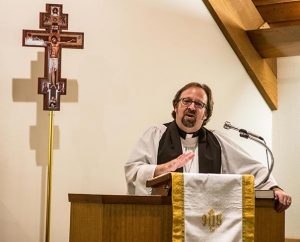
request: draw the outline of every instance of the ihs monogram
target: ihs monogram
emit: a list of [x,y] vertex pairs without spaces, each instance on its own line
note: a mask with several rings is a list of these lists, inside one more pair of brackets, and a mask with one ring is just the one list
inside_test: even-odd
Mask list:
[[202,222],[203,226],[204,226],[208,225],[209,229],[211,232],[215,231],[215,229],[221,225],[223,220],[223,216],[220,212],[220,214],[215,214],[215,213],[214,209],[210,209],[210,211],[206,214],[202,216]]

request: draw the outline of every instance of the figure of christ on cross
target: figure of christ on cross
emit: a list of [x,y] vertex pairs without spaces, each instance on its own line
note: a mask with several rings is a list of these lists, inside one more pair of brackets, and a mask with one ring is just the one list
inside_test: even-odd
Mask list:
[[40,28],[44,28],[46,31],[38,30],[23,30],[23,46],[40,47],[44,47],[46,51],[45,52],[44,77],[38,79],[38,93],[44,95],[43,109],[51,111],[60,111],[60,95],[65,95],[66,93],[67,84],[66,79],[61,78],[61,48],[83,48],[84,40],[84,34],[77,32],[63,32],[62,29],[68,29],[68,15],[62,13],[62,5],[58,4],[46,4],[46,13],[40,13]]

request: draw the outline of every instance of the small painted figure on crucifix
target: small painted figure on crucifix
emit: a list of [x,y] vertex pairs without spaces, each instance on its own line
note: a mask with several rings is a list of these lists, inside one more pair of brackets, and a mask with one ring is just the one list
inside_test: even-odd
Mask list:
[[62,5],[58,4],[46,4],[46,12],[40,14],[40,28],[44,28],[46,30],[23,30],[23,46],[42,47],[46,48],[45,57],[45,77],[39,78],[38,89],[38,93],[44,95],[43,110],[58,111],[60,110],[60,95],[65,95],[67,86],[66,79],[61,78],[61,52],[62,48],[83,48],[84,34],[77,32],[63,32],[62,30],[68,30],[68,15],[62,13]]
[[60,48],[58,38],[55,36],[51,36],[51,38],[48,44],[48,52],[49,60],[48,65],[49,63],[48,72],[48,78],[49,76],[51,81],[50,81],[52,85],[56,87],[58,79],[58,70],[59,62],[58,64],[59,58],[59,52]]

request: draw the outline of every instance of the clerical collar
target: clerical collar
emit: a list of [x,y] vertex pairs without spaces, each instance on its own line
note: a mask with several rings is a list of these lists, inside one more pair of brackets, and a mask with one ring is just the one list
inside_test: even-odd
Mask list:
[[203,128],[199,128],[201,129],[193,133],[186,133],[186,132],[182,130],[176,125],[177,126],[180,137],[184,139],[192,138],[200,136],[200,140],[203,140],[201,139],[205,138],[205,132]]

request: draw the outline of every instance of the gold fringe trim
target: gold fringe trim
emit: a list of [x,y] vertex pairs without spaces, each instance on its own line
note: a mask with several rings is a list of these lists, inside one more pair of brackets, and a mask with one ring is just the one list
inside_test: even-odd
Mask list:
[[172,175],[172,199],[173,217],[172,238],[172,242],[183,242],[184,240],[184,178],[182,173],[171,173]]
[[243,175],[242,178],[242,193],[243,213],[243,221],[242,230],[243,242],[253,242],[254,240],[255,220],[255,206],[254,185],[254,177],[251,175]]

